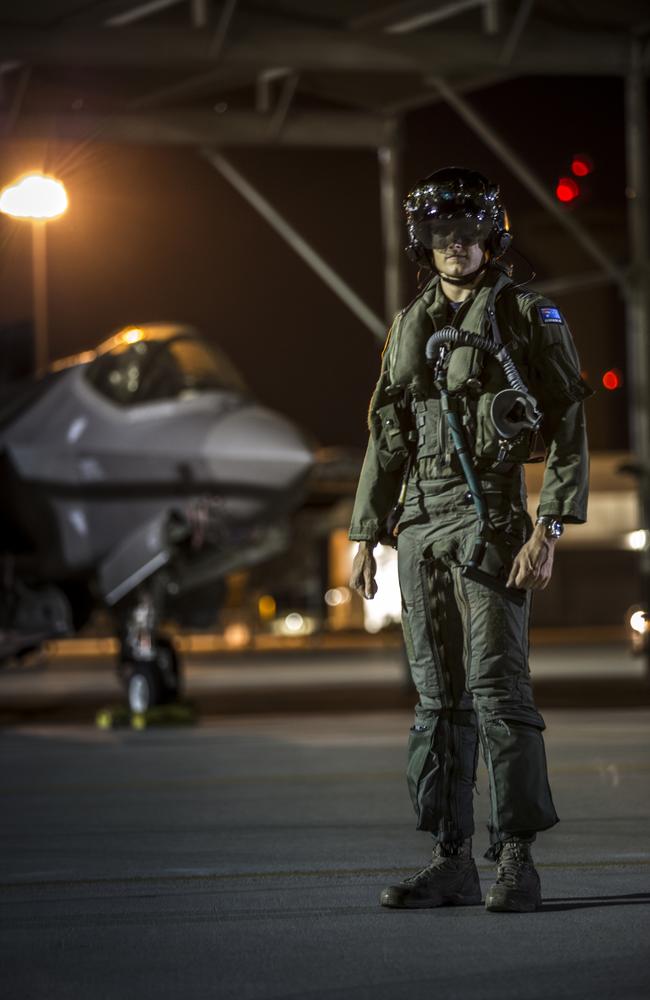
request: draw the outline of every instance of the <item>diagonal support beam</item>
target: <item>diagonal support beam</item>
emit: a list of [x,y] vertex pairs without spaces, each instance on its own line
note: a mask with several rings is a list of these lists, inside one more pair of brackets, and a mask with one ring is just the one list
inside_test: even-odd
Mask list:
[[563,211],[541,181],[514,149],[471,106],[466,100],[462,97],[441,77],[431,77],[426,81],[436,87],[442,97],[468,126],[499,158],[530,192],[535,198],[573,237],[587,253],[617,284],[622,285],[624,280],[623,272],[616,263],[580,223],[572,216]]
[[594,288],[609,284],[612,279],[602,271],[577,273],[541,281],[534,280],[528,283],[533,290],[550,297],[558,294],[571,293]]
[[504,44],[501,54],[501,60],[504,65],[508,65],[511,61],[524,30],[533,8],[535,0],[521,0],[508,35]]
[[203,147],[200,152],[206,159],[271,226],[354,314],[374,335],[382,344],[385,338],[385,327],[383,319],[368,306],[345,281],[271,204],[234,166],[222,153]]

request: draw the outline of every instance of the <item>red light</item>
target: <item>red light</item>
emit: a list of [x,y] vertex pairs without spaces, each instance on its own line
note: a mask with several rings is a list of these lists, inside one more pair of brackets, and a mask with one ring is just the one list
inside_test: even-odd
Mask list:
[[571,177],[563,177],[559,179],[556,188],[556,197],[562,202],[567,203],[572,201],[578,197],[580,193],[580,190],[576,182]]
[[585,177],[594,171],[593,163],[588,156],[580,154],[573,157],[571,165],[571,169],[574,175],[578,177]]
[[602,383],[605,388],[609,390],[614,390],[620,387],[622,382],[621,373],[616,368],[605,372],[602,377]]

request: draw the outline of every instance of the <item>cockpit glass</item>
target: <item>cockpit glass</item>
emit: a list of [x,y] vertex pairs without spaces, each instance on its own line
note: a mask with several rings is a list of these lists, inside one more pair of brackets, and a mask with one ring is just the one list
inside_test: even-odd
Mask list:
[[203,391],[224,390],[247,392],[247,387],[239,373],[225,356],[216,348],[194,337],[180,336],[165,340],[143,339],[134,343],[122,342],[96,358],[88,365],[87,378],[97,391],[119,405],[131,405],[192,395]]

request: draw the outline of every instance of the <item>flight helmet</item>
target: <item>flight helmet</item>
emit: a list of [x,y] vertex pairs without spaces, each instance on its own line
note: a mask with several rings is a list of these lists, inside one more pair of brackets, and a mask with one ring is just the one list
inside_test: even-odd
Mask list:
[[432,268],[432,249],[443,249],[456,239],[466,243],[477,242],[484,245],[487,254],[480,271],[492,260],[496,260],[506,252],[512,240],[507,213],[499,198],[499,186],[491,182],[479,172],[459,167],[445,167],[434,172],[418,182],[404,201],[409,242],[406,248],[407,256],[417,264]]

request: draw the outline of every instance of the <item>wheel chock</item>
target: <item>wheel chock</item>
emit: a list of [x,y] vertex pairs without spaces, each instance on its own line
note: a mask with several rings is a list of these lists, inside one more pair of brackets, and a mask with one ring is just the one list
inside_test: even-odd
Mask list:
[[127,705],[118,705],[108,706],[99,710],[95,717],[95,723],[98,728],[105,730],[129,726],[136,731],[140,731],[152,726],[177,725],[186,725],[196,723],[197,713],[194,705],[187,702],[175,702],[156,706],[142,713],[132,713]]
[[129,725],[131,713],[128,706],[121,705],[116,705],[108,706],[99,710],[96,714],[95,719],[95,723],[98,728],[105,730],[121,727]]
[[131,728],[138,730],[142,730],[152,726],[179,725],[195,724],[197,716],[196,710],[193,704],[186,702],[173,702],[155,706],[143,713],[132,713],[130,719]]

